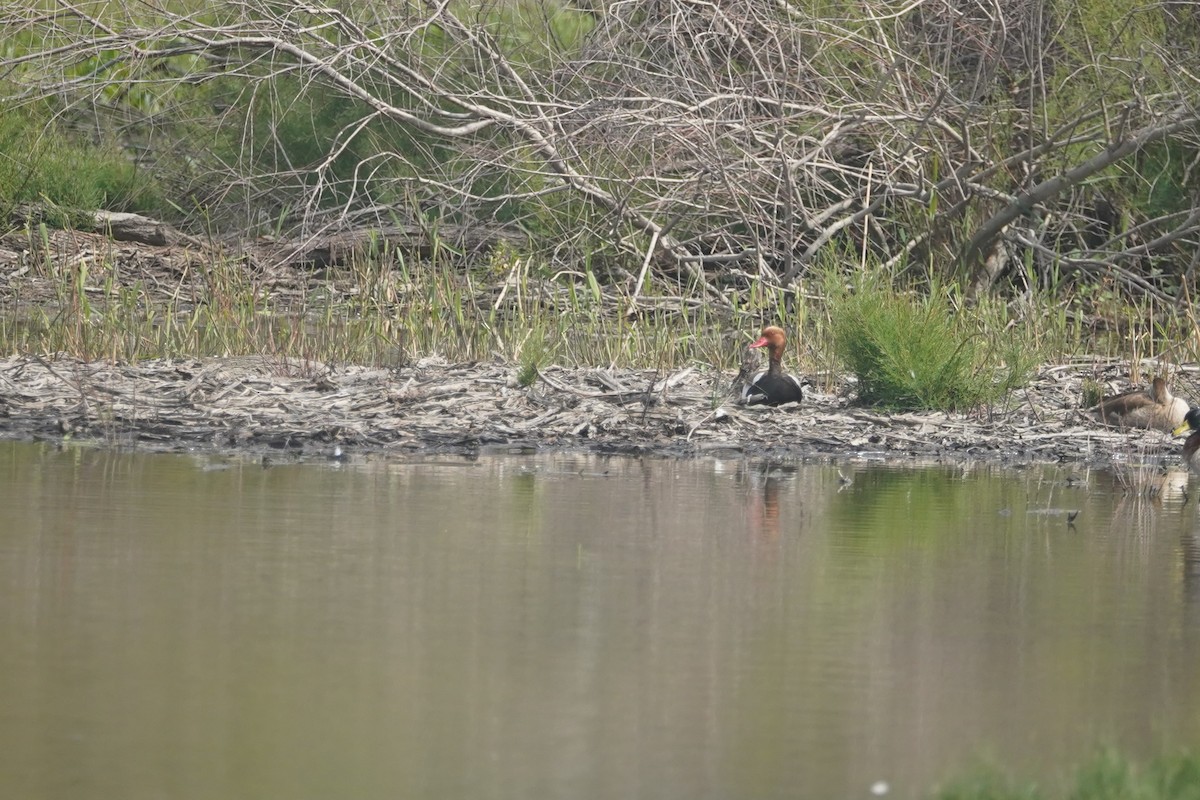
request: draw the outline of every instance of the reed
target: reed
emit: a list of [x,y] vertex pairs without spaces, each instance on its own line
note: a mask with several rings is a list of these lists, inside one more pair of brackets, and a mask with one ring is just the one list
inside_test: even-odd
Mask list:
[[[547,364],[675,367],[699,361],[724,369],[736,365],[742,342],[727,334],[731,324],[755,330],[768,309],[745,310],[734,318],[714,314],[693,298],[644,294],[645,310],[632,319],[625,315],[626,300],[615,289],[590,282],[582,274],[553,273],[531,266],[497,272],[490,264],[467,268],[448,255],[416,263],[382,250],[326,277],[312,277],[298,290],[280,293],[236,259],[216,259],[200,266],[174,286],[152,288],[140,283],[119,284],[117,266],[110,261],[65,267],[65,261],[47,258],[37,264],[38,292],[18,281],[10,287],[7,308],[0,312],[0,351],[58,353],[85,359],[141,360],[172,356],[268,355],[281,360],[398,366],[432,354],[454,362],[495,360],[534,367]],[[24,298],[52,296],[34,303]]]
[[[882,326],[868,336],[905,346],[889,356],[901,389],[877,394],[869,381],[864,400],[892,405],[915,398],[921,403],[962,407],[988,395],[943,391],[941,396],[904,384],[904,377],[927,375],[944,384],[976,383],[1003,389],[1017,384],[1039,354],[1050,360],[1078,353],[1124,356],[1159,356],[1178,361],[1198,359],[1197,325],[1187,310],[1128,304],[1122,314],[1105,305],[1106,318],[1126,321],[1114,330],[1081,320],[1097,319],[1095,297],[1077,297],[1056,305],[1049,294],[1006,304],[987,300],[966,308],[946,290],[923,296],[897,294],[880,281],[866,281],[852,294],[828,282],[785,292],[754,285],[734,295],[731,309],[716,309],[699,287],[646,283],[631,314],[631,296],[621,285],[602,283],[587,263],[577,270],[555,269],[504,247],[471,265],[435,241],[433,257],[417,261],[382,244],[344,267],[315,275],[300,274],[282,291],[271,277],[250,271],[240,259],[216,258],[189,266],[180,276],[131,279],[117,253],[100,253],[92,261],[58,257],[45,227],[28,230],[30,259],[27,275],[10,279],[0,300],[0,350],[126,361],[185,356],[268,355],[282,363],[361,364],[392,367],[435,354],[453,362],[498,361],[520,365],[527,376],[543,365],[673,368],[696,363],[720,370],[737,370],[751,336],[767,323],[780,324],[791,333],[790,367],[831,391],[846,365],[857,368],[848,355],[846,325],[855,320],[860,352],[867,348],[868,325]],[[1020,366],[1007,377],[981,367],[980,353]],[[928,368],[949,361],[957,372]]]

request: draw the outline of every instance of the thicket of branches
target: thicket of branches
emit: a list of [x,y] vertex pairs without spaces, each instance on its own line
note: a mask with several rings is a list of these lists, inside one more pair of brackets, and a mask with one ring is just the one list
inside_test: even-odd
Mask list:
[[153,176],[185,222],[258,232],[270,227],[300,234],[363,226],[503,227],[522,233],[531,252],[570,263],[586,255],[620,281],[647,267],[664,279],[695,278],[714,295],[723,280],[789,285],[824,261],[897,265],[951,276],[978,292],[1000,283],[1087,280],[1171,300],[1186,296],[1200,260],[1200,2],[1121,3],[1114,0],[909,0],[852,3],[823,0],[493,0],[309,3],[224,0],[195,7],[53,1],[2,11],[7,55],[0,62],[6,108],[42,108],[63,128],[119,144]]

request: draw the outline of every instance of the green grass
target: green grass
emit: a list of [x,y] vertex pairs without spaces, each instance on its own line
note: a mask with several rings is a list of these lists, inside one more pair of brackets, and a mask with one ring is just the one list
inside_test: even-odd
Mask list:
[[1200,800],[1200,757],[1187,753],[1159,758],[1144,766],[1139,766],[1129,759],[1111,751],[1103,751],[1077,768],[1070,778],[1049,786],[1031,782],[1023,782],[992,767],[979,768],[962,775],[929,795],[935,800]]
[[139,170],[115,144],[90,142],[66,132],[37,107],[14,109],[0,105],[0,209],[7,212],[21,204],[38,205],[46,221],[57,227],[86,225],[94,210],[151,210],[159,207],[157,189],[151,176]]

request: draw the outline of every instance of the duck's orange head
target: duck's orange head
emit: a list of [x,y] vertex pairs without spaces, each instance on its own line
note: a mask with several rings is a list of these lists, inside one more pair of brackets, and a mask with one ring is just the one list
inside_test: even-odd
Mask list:
[[757,348],[766,346],[772,354],[778,353],[783,350],[786,340],[786,336],[782,328],[775,326],[768,326],[763,329],[759,339],[748,346],[751,348]]

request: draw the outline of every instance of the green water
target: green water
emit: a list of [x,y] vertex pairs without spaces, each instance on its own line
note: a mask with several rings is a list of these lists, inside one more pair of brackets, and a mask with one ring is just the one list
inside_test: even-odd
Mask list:
[[[1107,743],[1139,757],[1200,744],[1200,562],[1196,504],[1172,486],[1152,499],[1128,478],[1068,469],[899,469],[847,462],[848,486],[830,466],[557,457],[277,465],[0,442],[0,798],[146,798],[869,798],[872,783],[886,780],[892,797],[915,797],[982,756],[1028,775],[1049,775]],[[1081,510],[1072,528],[1062,510]]]

